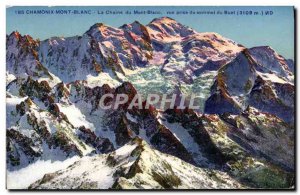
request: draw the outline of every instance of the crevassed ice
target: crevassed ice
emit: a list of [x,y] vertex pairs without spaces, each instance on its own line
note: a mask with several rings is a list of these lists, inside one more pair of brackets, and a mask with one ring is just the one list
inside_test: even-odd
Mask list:
[[179,86],[181,93],[189,97],[192,93],[196,95],[196,97],[194,105],[199,105],[200,107],[199,111],[202,112],[204,111],[204,105],[206,101],[210,94],[210,89],[213,84],[217,71],[209,71],[205,72],[196,78],[194,79],[194,83],[190,84],[182,83],[178,83],[176,76],[166,76],[160,72],[161,66],[153,66],[146,68],[133,74],[128,75],[124,80],[131,82],[145,100],[148,94],[156,94],[160,95],[165,94],[172,94],[177,86]]

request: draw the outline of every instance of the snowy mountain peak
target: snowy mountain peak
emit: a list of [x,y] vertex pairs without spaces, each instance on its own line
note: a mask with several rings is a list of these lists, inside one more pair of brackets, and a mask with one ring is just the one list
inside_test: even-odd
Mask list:
[[161,18],[156,18],[151,21],[150,23],[157,23],[164,24],[162,23],[168,24],[172,24],[170,23],[174,24],[178,23],[176,20],[170,17],[159,17]]
[[152,32],[152,34],[157,36],[156,34],[158,33],[162,35],[160,36],[174,37],[178,36],[183,37],[193,34],[197,33],[196,31],[180,23],[175,20],[168,17],[161,17],[163,18],[158,18],[153,20],[147,25],[148,27],[150,32]]
[[254,47],[250,49],[249,50],[251,55],[253,56],[257,63],[271,71],[275,72],[280,75],[284,77],[287,77],[292,76],[293,68],[291,71],[290,68],[291,66],[289,61],[287,60],[282,56],[277,53],[274,49],[269,46],[261,46],[259,47]]
[[85,34],[91,35],[95,33],[96,32],[100,31],[101,32],[107,29],[109,26],[108,26],[103,23],[97,23],[93,25],[92,25],[88,31],[87,30]]

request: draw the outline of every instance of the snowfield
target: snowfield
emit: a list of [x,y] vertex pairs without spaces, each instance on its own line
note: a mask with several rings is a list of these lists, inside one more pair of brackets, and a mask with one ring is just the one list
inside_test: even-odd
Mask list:
[[50,160],[39,160],[22,169],[14,171],[7,171],[6,178],[7,176],[7,186],[5,186],[9,189],[27,189],[31,183],[32,183],[42,178],[45,174],[57,171],[63,169],[67,168],[68,166],[72,164],[76,161],[80,159],[78,156],[74,156],[74,157],[67,159],[63,161],[58,161],[58,160],[53,162]]

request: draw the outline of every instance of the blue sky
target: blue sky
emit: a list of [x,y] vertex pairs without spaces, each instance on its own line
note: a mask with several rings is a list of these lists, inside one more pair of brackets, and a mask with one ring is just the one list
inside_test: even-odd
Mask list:
[[[28,34],[35,38],[44,39],[54,36],[62,36],[66,37],[76,35],[81,35],[88,30],[91,25],[101,22],[114,27],[118,27],[126,23],[130,23],[137,20],[145,25],[155,18],[164,16],[168,16],[194,29],[199,32],[216,32],[248,47],[268,45],[275,49],[277,52],[287,58],[294,59],[294,16],[293,7],[201,7],[192,7],[188,6],[174,7],[131,7],[87,7],[11,7],[7,8],[7,18],[6,31],[9,35],[12,31],[17,30],[22,34]],[[272,11],[274,15],[196,15],[198,14],[178,15],[174,14],[168,15],[166,11],[191,11],[196,11],[248,11],[248,10],[261,12],[262,11]],[[48,14],[44,15],[24,14],[16,14],[16,10],[42,10],[92,10],[92,15],[76,15],[70,14],[66,15]],[[106,10],[120,11],[147,10],[160,11],[162,14],[140,15],[117,15],[109,14],[99,15],[97,11],[108,11]]]

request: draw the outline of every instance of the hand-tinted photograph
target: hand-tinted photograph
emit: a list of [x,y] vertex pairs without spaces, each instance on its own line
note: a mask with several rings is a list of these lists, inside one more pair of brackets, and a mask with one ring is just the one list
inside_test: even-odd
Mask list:
[[74,6],[12,6],[6,8],[6,149],[6,186],[8,190],[208,190],[273,190],[278,189],[295,190],[296,169],[295,164],[295,43],[294,6],[278,7],[266,6],[260,7],[246,6],[242,7],[180,6]]

